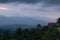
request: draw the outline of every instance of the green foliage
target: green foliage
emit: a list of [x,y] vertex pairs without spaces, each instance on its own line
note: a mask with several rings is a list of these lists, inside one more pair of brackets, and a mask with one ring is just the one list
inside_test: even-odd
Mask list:
[[[25,29],[21,30],[21,28],[17,29],[14,33],[9,34],[9,32],[8,31],[4,32],[2,36],[1,35],[0,40],[60,40],[60,27],[54,27],[50,28],[47,26],[46,26],[42,28],[38,28],[34,29],[35,28],[29,29]],[[37,27],[38,27],[38,26],[37,25]],[[58,33],[58,31],[59,31],[59,32]]]
[[1,40],[9,40],[9,31],[7,31],[3,33],[2,38]]
[[57,31],[60,32],[60,27],[57,27]]

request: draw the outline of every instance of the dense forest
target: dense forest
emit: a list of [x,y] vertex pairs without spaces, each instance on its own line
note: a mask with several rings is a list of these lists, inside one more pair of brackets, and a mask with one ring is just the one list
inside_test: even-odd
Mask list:
[[41,26],[39,23],[36,28],[26,29],[22,29],[20,28],[16,29],[16,31],[10,33],[10,32],[11,31],[7,30],[0,34],[0,40],[60,40],[60,18],[58,18],[56,24],[57,25],[51,26],[53,27],[46,25],[48,26]]

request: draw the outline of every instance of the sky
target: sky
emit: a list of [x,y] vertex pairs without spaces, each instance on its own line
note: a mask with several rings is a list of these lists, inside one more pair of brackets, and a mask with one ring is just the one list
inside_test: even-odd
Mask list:
[[60,17],[60,0],[0,0],[0,15],[11,16],[21,16],[34,17],[45,17],[52,18],[56,18]]
[[41,18],[42,19],[41,17],[46,18],[51,18],[55,19],[59,17],[60,17],[60,0],[0,0],[0,16],[5,16],[9,17],[13,16],[26,17],[32,17],[33,19],[33,17],[37,18]]

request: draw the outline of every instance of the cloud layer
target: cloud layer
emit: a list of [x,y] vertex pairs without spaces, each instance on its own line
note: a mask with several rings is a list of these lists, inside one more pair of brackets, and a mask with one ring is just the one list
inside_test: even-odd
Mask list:
[[55,18],[60,17],[60,0],[0,0],[0,7],[2,7],[7,8],[12,10],[5,10],[7,11],[0,10],[0,15],[5,15],[9,16],[13,15],[18,16],[22,16],[35,17],[42,17]]

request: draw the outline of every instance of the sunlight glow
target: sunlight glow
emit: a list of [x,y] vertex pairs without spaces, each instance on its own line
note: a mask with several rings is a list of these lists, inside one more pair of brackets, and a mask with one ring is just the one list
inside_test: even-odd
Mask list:
[[0,10],[9,10],[9,8],[1,7],[0,6]]

